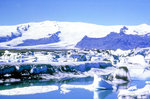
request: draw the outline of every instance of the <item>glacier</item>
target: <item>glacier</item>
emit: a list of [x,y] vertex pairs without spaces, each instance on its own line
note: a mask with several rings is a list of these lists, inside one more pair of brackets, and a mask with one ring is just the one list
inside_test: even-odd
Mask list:
[[[89,48],[112,49],[118,49],[116,48],[125,49],[132,49],[138,47],[149,47],[149,40],[150,26],[146,24],[143,24],[135,26],[120,25],[108,26],[99,25],[80,22],[65,22],[49,21],[45,21],[43,22],[34,22],[22,24],[11,26],[0,26],[0,48],[3,49],[20,49],[18,48],[25,49],[54,49],[73,49],[77,47],[82,48],[87,48],[86,46],[88,45],[84,44],[80,44],[84,40],[88,41],[91,47]],[[114,48],[113,44],[117,44],[118,45]],[[102,44],[103,41],[106,44]],[[79,46],[79,45],[79,44],[83,46]],[[129,41],[127,42],[124,41]]]
[[32,46],[36,45],[45,44],[55,43],[60,41],[59,36],[58,38],[59,33],[62,33],[59,31],[55,33],[50,35],[50,37],[47,37],[34,40],[35,39],[28,39],[22,41],[24,42],[15,46]]

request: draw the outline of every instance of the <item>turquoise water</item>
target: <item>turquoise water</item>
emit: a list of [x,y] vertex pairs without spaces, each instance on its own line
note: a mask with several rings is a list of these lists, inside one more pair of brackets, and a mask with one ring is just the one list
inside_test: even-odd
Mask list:
[[[113,92],[112,90],[101,90],[93,92],[82,88],[73,88],[69,90],[71,91],[65,94],[61,93],[61,89],[59,88],[58,90],[44,93],[33,94],[23,95],[11,95],[13,96],[0,95],[0,99],[117,99],[117,91]],[[93,78],[89,77],[85,78],[80,78],[72,79],[54,80],[50,80],[46,81],[42,80],[29,80],[21,82],[9,83],[5,83],[4,85],[0,85],[0,90],[10,89],[15,88],[19,88],[31,86],[42,86],[55,85],[59,87],[63,84],[76,85],[88,85],[93,83]],[[143,88],[145,85],[145,81],[141,81],[135,80],[128,84],[128,86],[138,85],[136,86],[139,88]]]
[[[36,94],[30,95],[18,95],[8,96],[0,95],[0,99],[42,99],[40,98],[49,99],[93,99],[95,93],[90,91],[88,90],[83,89],[79,88],[74,88],[76,89],[70,89],[72,90],[68,93],[64,94],[60,93],[61,89],[59,89],[55,91],[43,93]],[[69,79],[59,81],[55,80],[45,81],[37,81],[35,80],[31,81],[27,81],[15,83],[8,85],[9,84],[5,85],[0,85],[1,90],[8,89],[23,87],[26,87],[31,85],[34,86],[39,86],[43,85],[41,86],[54,85],[61,86],[63,84],[80,85],[85,85],[92,84],[93,80],[93,78],[89,77],[85,78],[71,79]],[[113,99],[117,98],[116,95],[116,93],[111,91],[111,90],[106,90],[101,91],[97,91],[96,95],[97,94],[99,95],[100,99],[109,99],[110,97],[114,97]]]
[[[40,94],[28,95],[10,96],[0,96],[0,99],[43,99],[41,98],[46,99],[93,99],[93,97],[94,93],[83,89],[73,89],[70,93],[66,94],[60,94],[59,90],[57,91],[45,93]],[[114,93],[110,91],[106,91],[103,93],[99,92],[99,99],[117,99],[116,93]]]

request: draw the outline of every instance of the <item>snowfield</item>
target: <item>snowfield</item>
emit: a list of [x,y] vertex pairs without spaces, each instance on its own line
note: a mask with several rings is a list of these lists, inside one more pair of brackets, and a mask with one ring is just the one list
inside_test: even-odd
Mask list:
[[[145,36],[143,35],[149,36],[150,30],[150,26],[145,24],[143,24],[135,26],[126,26],[122,25],[110,26],[97,25],[93,24],[78,22],[65,22],[47,21],[43,21],[45,22],[29,23],[21,24],[13,26],[0,26],[0,48],[44,48],[50,48],[48,49],[55,48],[64,48],[62,49],[71,48],[75,48],[75,47],[77,44],[79,42],[86,36],[90,38],[101,38],[105,37],[109,34],[113,32],[114,33],[120,33],[121,30],[127,35],[134,35]],[[126,28],[125,30],[122,30],[123,27],[127,27]],[[132,42],[131,40],[129,43]],[[96,47],[95,45],[93,48]],[[81,47],[84,48],[84,47],[85,46]],[[58,33],[57,35],[55,34]]]

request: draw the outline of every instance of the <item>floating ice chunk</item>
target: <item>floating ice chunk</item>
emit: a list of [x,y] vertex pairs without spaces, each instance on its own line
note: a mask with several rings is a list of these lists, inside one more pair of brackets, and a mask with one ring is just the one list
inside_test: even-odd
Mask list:
[[128,98],[141,99],[149,99],[150,97],[150,85],[148,84],[146,85],[145,86],[145,87],[140,89],[136,89],[136,87],[134,86],[131,87],[125,90],[126,89],[119,90],[118,97],[118,99],[126,99],[128,96]]
[[129,63],[138,64],[145,66],[146,64],[146,60],[145,62],[144,56],[140,55],[135,55],[137,56],[129,57],[128,60]]
[[111,50],[111,52],[113,55],[122,56],[126,56],[132,51],[130,50],[124,50],[118,49],[115,51],[116,50]]
[[126,83],[130,81],[130,75],[127,67],[126,66],[122,66],[118,68],[113,74],[113,83],[115,84],[119,84]]
[[33,86],[29,87],[17,88],[5,90],[0,90],[0,95],[24,95],[31,94],[44,93],[53,91],[58,90],[58,86]]
[[94,80],[92,84],[86,85],[69,85],[65,84],[61,85],[60,89],[61,87],[61,93],[65,93],[63,94],[70,92],[70,89],[79,88],[80,88],[91,91],[104,90],[112,90],[113,89],[113,85],[103,80],[99,77],[96,75],[94,75]]
[[0,80],[0,83],[3,83],[3,80]]
[[11,76],[11,74],[6,74],[3,76],[7,77]]
[[150,81],[147,81],[144,83],[149,84],[150,84]]
[[91,60],[92,61],[100,61],[101,59],[101,57],[95,56],[96,57],[92,57]]
[[150,78],[150,70],[147,70],[143,68],[130,68],[129,73],[130,71],[130,75],[132,79],[133,80],[145,80]]
[[18,71],[20,67],[17,65],[15,66]]
[[94,75],[94,79],[93,84],[94,89],[98,90],[98,89],[111,90],[113,89],[113,85],[110,83],[104,80],[100,77],[99,77],[96,75]]
[[10,82],[8,83],[13,82],[19,82],[20,80],[21,79],[10,78],[8,79],[4,79],[6,80],[2,82]]
[[65,94],[70,92],[70,90],[66,88],[63,88],[64,86],[65,85],[61,86],[61,91],[60,92],[61,94]]
[[93,84],[87,85],[74,85],[64,84],[60,86],[61,89],[61,93],[65,93],[64,94],[71,91],[70,90],[70,89],[79,88],[91,91],[94,91],[95,90]]
[[128,88],[128,91],[133,91],[137,90],[137,86],[132,86]]
[[35,66],[37,67],[33,67],[30,72],[31,73],[36,73],[37,74],[42,73],[46,73],[47,71],[47,67],[45,66]]

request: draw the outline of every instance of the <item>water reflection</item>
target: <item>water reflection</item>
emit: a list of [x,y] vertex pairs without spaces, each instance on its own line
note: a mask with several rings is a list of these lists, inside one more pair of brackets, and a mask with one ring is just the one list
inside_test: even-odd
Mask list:
[[[104,99],[110,94],[114,92],[111,90],[95,90],[93,86],[93,78],[91,77],[87,77],[85,78],[75,78],[69,79],[53,80],[29,80],[17,82],[9,83],[5,83],[0,85],[0,95],[23,95],[23,94],[25,95],[41,93],[49,92],[53,91],[57,91],[61,93],[68,91],[69,93],[71,90],[72,89],[80,89],[78,88],[82,89],[92,92],[94,94],[93,97],[95,99]],[[63,94],[59,94],[57,95],[61,95]],[[66,95],[68,94],[66,93],[65,93]],[[64,87],[64,91],[63,89]]]
[[1,83],[0,86],[0,90],[3,90],[17,88],[25,87],[34,86],[40,86],[55,85],[60,86],[62,84],[77,84],[81,83],[82,84],[83,83],[84,85],[86,81],[86,84],[90,84],[93,80],[93,78],[91,77],[86,77],[84,78],[70,78],[66,79],[68,78],[64,79],[62,79],[58,80],[60,79],[46,80],[29,80],[21,81],[13,82]]
[[[11,82],[1,83],[0,86],[0,93],[3,93],[1,92],[6,91],[10,93],[10,92],[16,90],[14,89],[22,91],[20,90],[26,90],[31,89],[31,91],[34,91],[32,90],[38,88],[42,90],[42,88],[44,88],[52,86],[53,87],[54,85],[56,90],[57,89],[58,91],[59,87],[60,86],[65,83],[66,84],[70,83],[73,84],[85,83],[86,82],[87,84],[92,82],[93,78],[91,77],[87,77],[85,78],[70,78],[69,80],[69,78],[58,80],[60,79],[46,80],[27,80],[23,81]],[[32,95],[32,93],[36,93],[36,92],[31,92]],[[55,87],[57,86],[58,88]],[[37,94],[38,93],[39,93],[38,91]],[[27,93],[29,94],[31,94],[29,93]],[[17,96],[17,93],[16,94]]]
[[60,86],[61,92],[61,93],[66,94],[70,92],[71,92],[72,89],[78,88],[87,90],[93,92],[93,99],[106,99],[106,97],[107,97],[113,93],[120,90],[121,89],[127,89],[129,85],[129,83],[120,84],[116,85],[118,84],[114,85],[111,86],[116,87],[116,89],[108,89],[104,90],[100,88],[102,87],[100,86],[95,85],[101,82],[99,81],[98,79],[96,83],[95,79],[94,77],[94,80],[92,84],[84,85],[78,85],[64,84]]
[[[137,88],[136,84],[135,86],[132,86],[125,90],[126,89],[123,89],[119,90],[118,95],[118,99],[150,99],[150,82],[149,81],[145,83],[147,84],[142,88]],[[140,80],[139,82],[141,82]]]
[[112,94],[113,91],[111,90],[102,90],[98,91],[94,91],[93,99],[105,99],[108,95]]
[[[121,99],[125,99],[130,98],[128,97],[132,95],[133,92],[128,94],[128,95],[124,91],[122,95],[122,97],[120,93],[122,89],[123,90],[130,91],[129,90],[129,85],[133,85],[129,83],[127,83],[112,85],[116,87],[116,90],[105,90],[97,89],[94,85],[93,78],[92,77],[88,77],[84,78],[75,78],[56,80],[28,80],[21,82],[17,82],[1,84],[0,87],[0,94],[3,95],[27,95],[31,94],[46,93],[53,93],[48,95],[50,96],[50,97],[54,95],[52,94],[56,94],[55,98],[53,99],[57,99],[57,97],[63,97],[72,94],[73,97],[74,92],[78,92],[77,93],[79,92],[73,89],[82,90],[86,90],[84,93],[84,95],[86,95],[86,91],[93,93],[93,99],[108,99],[112,98],[112,99],[116,99],[118,95],[118,98]],[[141,97],[146,97],[146,99],[148,99],[150,98],[143,95],[145,94],[141,94]],[[132,97],[130,97],[131,98],[138,97],[136,96]],[[137,84],[135,81],[134,84]],[[76,97],[72,98],[75,99],[76,99]],[[138,98],[140,96],[139,94]],[[52,92],[54,91],[55,93]],[[137,82],[139,82],[138,80]],[[112,97],[113,95],[113,98]]]

